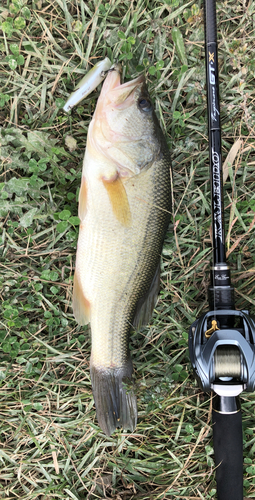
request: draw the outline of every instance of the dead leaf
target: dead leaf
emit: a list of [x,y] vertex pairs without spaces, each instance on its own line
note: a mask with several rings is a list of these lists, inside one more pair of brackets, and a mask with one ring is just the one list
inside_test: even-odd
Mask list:
[[239,138],[233,145],[230,150],[225,161],[223,165],[223,183],[225,183],[228,177],[229,173],[229,167],[233,164],[237,154],[239,150],[243,143],[243,140]]
[[111,486],[112,482],[112,474],[106,474],[108,475],[103,475],[95,479],[95,483],[100,486],[104,488],[107,488]]
[[232,253],[239,244],[244,237],[246,237],[249,232],[253,229],[255,222],[255,214],[254,217],[251,223],[250,223],[248,231],[238,238],[232,246],[227,252],[226,257],[228,258],[230,254],[231,253]]
[[72,152],[76,149],[77,145],[77,142],[75,138],[70,135],[67,135],[65,138],[65,143],[68,148],[70,152]]
[[50,444],[50,446],[52,450],[52,455],[54,466],[56,473],[57,474],[59,474],[59,467],[57,458],[57,454],[54,448],[55,448],[53,444]]

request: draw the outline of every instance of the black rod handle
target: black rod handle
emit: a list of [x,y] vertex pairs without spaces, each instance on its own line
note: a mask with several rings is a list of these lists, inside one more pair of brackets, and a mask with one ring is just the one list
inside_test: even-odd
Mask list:
[[215,397],[214,408],[212,413],[214,449],[216,470],[217,496],[218,500],[243,500],[243,451],[242,428],[242,420],[240,406],[235,405],[235,409],[233,407],[233,403],[235,404],[235,398],[230,398],[220,397],[220,400]]

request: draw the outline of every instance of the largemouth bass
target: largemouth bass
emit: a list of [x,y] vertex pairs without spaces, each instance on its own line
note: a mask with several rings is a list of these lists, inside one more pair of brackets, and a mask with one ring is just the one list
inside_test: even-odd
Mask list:
[[169,222],[171,206],[170,199],[170,156],[147,90],[143,76],[124,84],[120,84],[120,71],[117,64],[108,74],[102,88],[93,118],[89,126],[79,199],[79,210],[80,226],[74,279],[73,306],[74,316],[80,325],[91,323],[92,346],[90,369],[93,392],[99,425],[108,436],[118,427],[133,431],[137,421],[136,398],[133,391],[125,389],[125,381],[131,378],[133,369],[129,349],[129,336],[131,328],[148,323],[158,296],[160,271],[160,256],[164,238]]

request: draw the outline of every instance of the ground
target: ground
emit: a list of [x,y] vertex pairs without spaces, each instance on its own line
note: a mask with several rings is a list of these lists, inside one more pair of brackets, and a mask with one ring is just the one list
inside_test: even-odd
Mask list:
[[[1,254],[0,292],[2,301],[0,329],[0,431],[1,447],[0,498],[12,500],[159,499],[210,499],[216,496],[212,441],[210,394],[203,394],[194,379],[189,359],[187,343],[189,325],[207,308],[207,290],[211,257],[210,206],[202,2],[176,0],[112,1],[38,0],[3,0],[0,9],[0,142],[1,176],[0,180]],[[107,439],[97,425],[89,375],[90,338],[88,328],[78,327],[72,315],[71,296],[78,228],[77,201],[87,131],[100,90],[96,90],[68,115],[61,110],[69,95],[87,70],[106,56],[123,61],[123,79],[133,78],[144,70],[157,114],[172,154],[174,193],[172,220],[163,249],[160,297],[149,325],[131,338],[138,404],[138,426],[133,434],[118,432]],[[225,224],[228,259],[236,292],[236,308],[248,308],[255,315],[254,277],[255,165],[254,99],[255,95],[255,4],[252,0],[217,2],[222,133],[222,148],[225,184]],[[244,434],[244,468],[246,497],[255,498],[255,437],[254,394],[242,394]]]

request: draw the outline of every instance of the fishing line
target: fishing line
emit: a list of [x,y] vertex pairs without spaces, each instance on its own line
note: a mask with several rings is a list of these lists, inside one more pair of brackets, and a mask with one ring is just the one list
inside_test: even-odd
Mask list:
[[215,378],[219,378],[226,377],[239,379],[241,376],[241,360],[239,348],[235,346],[226,346],[222,345],[217,348],[215,352],[214,358],[215,374]]

